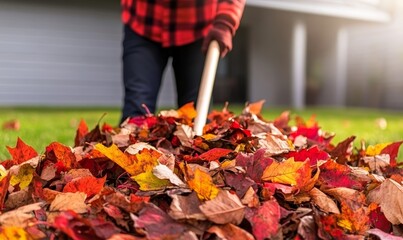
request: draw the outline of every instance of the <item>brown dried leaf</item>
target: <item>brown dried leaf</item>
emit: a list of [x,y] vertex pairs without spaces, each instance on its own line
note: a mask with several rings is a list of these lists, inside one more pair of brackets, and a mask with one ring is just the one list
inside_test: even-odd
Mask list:
[[202,212],[199,207],[201,203],[197,196],[198,195],[194,192],[193,191],[190,195],[184,196],[175,194],[169,195],[172,199],[172,204],[171,202],[169,214],[173,219],[180,220],[192,219],[193,220],[206,220],[207,218]]
[[207,230],[208,232],[216,234],[220,239],[228,239],[247,240],[254,240],[254,239],[253,235],[252,235],[246,231],[232,224],[226,224],[224,225],[215,225],[211,227]]
[[318,189],[317,188],[313,188],[309,193],[312,199],[314,204],[318,206],[321,210],[327,213],[333,213],[340,214],[340,211],[335,202],[329,197],[324,193]]
[[87,196],[85,193],[79,192],[72,193],[70,192],[65,192],[67,193],[62,193],[58,194],[52,202],[49,209],[51,211],[61,211],[72,210],[77,213],[86,213],[88,208],[85,202]]
[[222,190],[218,193],[217,197],[212,200],[207,201],[200,206],[200,210],[206,215],[209,220],[215,223],[220,224],[228,224],[226,223],[240,224],[244,216],[244,210],[245,208],[236,194],[232,194],[228,191]]
[[403,189],[402,185],[395,181],[391,179],[386,179],[380,186],[370,192],[367,196],[367,202],[369,203],[374,202],[379,204],[383,213],[384,213],[386,218],[393,224],[397,225],[399,224],[403,224]]
[[28,223],[27,221],[33,218],[34,218],[34,216],[33,211],[38,210],[42,208],[43,203],[39,202],[38,203],[34,203],[29,205],[26,205],[14,210],[3,213],[0,216],[0,223],[2,227],[11,226],[22,227],[26,227]]

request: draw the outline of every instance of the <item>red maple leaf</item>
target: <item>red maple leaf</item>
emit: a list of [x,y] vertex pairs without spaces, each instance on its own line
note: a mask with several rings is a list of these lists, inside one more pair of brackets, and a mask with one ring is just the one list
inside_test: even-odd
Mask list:
[[39,155],[37,153],[31,146],[25,144],[19,137],[17,140],[16,148],[12,148],[7,146],[7,148],[9,152],[12,157],[14,164],[19,164],[29,160]]
[[309,159],[310,166],[316,166],[318,161],[321,160],[327,160],[331,157],[330,156],[327,152],[324,151],[319,149],[318,146],[314,146],[308,149],[302,149],[298,151],[293,151],[286,154],[285,155],[286,158],[289,158],[294,157],[295,162],[296,161],[304,161],[307,159]]
[[78,127],[76,131],[75,142],[74,140],[75,145],[73,146],[79,146],[83,144],[83,141],[86,134],[88,134],[88,127],[86,123],[82,118],[81,120]]

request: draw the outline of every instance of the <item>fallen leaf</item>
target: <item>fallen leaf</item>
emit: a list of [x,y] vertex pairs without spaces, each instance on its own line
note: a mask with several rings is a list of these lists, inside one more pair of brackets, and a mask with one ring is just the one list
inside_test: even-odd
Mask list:
[[264,132],[262,132],[258,134],[254,134],[259,138],[259,147],[265,149],[265,155],[268,156],[272,156],[279,155],[283,153],[286,153],[292,150],[292,144],[282,135],[273,134]]
[[381,173],[385,171],[383,170],[389,166],[390,166],[390,156],[386,154],[382,154],[380,155],[370,156],[366,156],[362,159],[368,166],[371,171],[375,173],[378,173],[383,174]]
[[77,129],[76,132],[76,134],[74,142],[74,146],[76,147],[84,144],[84,139],[85,137],[88,133],[88,127],[84,119],[81,119]]
[[397,164],[396,158],[397,158],[399,151],[400,146],[402,145],[403,141],[399,141],[399,142],[392,143],[388,145],[384,148],[381,150],[380,154],[388,154],[390,157],[390,163],[392,167],[395,167]]
[[219,190],[215,185],[210,175],[207,173],[197,168],[194,172],[188,168],[186,168],[185,173],[186,174],[188,179],[187,182],[190,188],[196,192],[200,200],[210,200],[215,198],[218,194]]
[[252,208],[247,208],[246,214],[245,216],[252,226],[252,232],[256,240],[275,239],[279,238],[279,234],[281,237],[280,213],[280,206],[276,200],[270,200],[262,203],[262,204],[258,209]]
[[14,210],[13,210],[0,214],[0,223],[2,227],[20,227],[25,228],[28,224],[28,220],[29,220],[35,217],[34,215],[34,211],[37,210],[41,209],[43,205],[43,203],[39,202],[23,206]]
[[197,115],[196,109],[194,108],[194,104],[195,103],[191,102],[184,105],[177,110],[179,119],[180,118],[183,118],[185,121],[185,123],[190,124],[191,122]]
[[327,213],[331,213],[340,214],[340,211],[335,202],[328,196],[317,188],[313,188],[309,193],[309,194],[311,197],[314,204],[318,206],[321,210]]
[[76,159],[74,153],[73,153],[71,148],[62,144],[57,142],[54,142],[52,143],[46,147],[46,158],[49,159],[54,162],[59,172],[63,171],[67,171],[76,166]]
[[136,154],[128,156],[120,150],[117,146],[112,144],[109,148],[99,143],[95,145],[95,149],[99,151],[114,162],[127,171],[130,175],[135,176],[139,174],[147,171],[151,171],[158,163],[158,158],[162,155],[159,152],[151,149],[144,148]]
[[15,192],[10,193],[8,196],[6,201],[5,202],[4,207],[9,210],[11,209],[15,209],[23,206],[26,205],[33,203],[33,199],[31,195],[32,193],[27,191],[27,188],[26,190],[22,190]]
[[160,190],[165,188],[171,185],[170,181],[165,179],[161,179],[155,176],[152,171],[149,170],[132,177],[132,179],[136,181],[139,185],[140,186],[140,190],[145,191],[151,191]]
[[164,179],[169,180],[169,182],[179,187],[187,187],[187,185],[170,169],[165,165],[160,164],[156,166],[155,166],[152,172],[157,178],[164,180]]
[[5,200],[7,196],[9,184],[10,184],[11,175],[9,174],[8,173],[5,177],[4,175],[0,181],[0,212],[3,209]]
[[75,193],[76,192],[81,192],[86,194],[88,199],[95,195],[99,193],[100,193],[104,186],[106,180],[106,176],[102,178],[96,178],[92,176],[86,176],[84,177],[77,178],[68,183],[64,186],[63,191],[64,193],[69,192]]
[[381,154],[382,150],[387,146],[391,144],[389,143],[379,143],[381,144],[372,145],[368,146],[365,153],[368,156],[375,156]]
[[219,161],[220,158],[224,157],[233,151],[229,149],[218,148],[214,148],[210,150],[206,152],[205,152],[199,156],[199,158],[205,161]]
[[9,227],[4,227],[0,228],[0,239],[9,240],[7,239],[13,240],[11,239],[26,240],[30,240],[31,238],[31,236],[23,229],[25,228],[14,226],[7,226]]
[[53,225],[53,227],[61,231],[65,234],[72,239],[88,240],[95,239],[107,239],[116,233],[119,233],[119,231],[111,222],[107,222],[102,219],[85,219],[73,211],[70,210],[60,213],[60,215],[56,216]]
[[227,171],[224,172],[225,182],[227,186],[229,186],[235,191],[239,198],[243,198],[245,194],[251,186],[256,185],[256,184],[253,180],[241,173],[234,173]]
[[131,155],[135,155],[139,153],[142,150],[146,148],[146,149],[153,150],[157,150],[157,149],[148,143],[144,142],[137,142],[137,143],[129,145],[126,149],[125,152],[131,154]]
[[318,181],[320,185],[321,183],[324,188],[331,188],[344,187],[359,190],[363,190],[363,189],[367,182],[365,181],[360,181],[353,175],[350,167],[346,165],[339,164],[332,160],[327,161],[327,162],[320,166],[320,173]]
[[400,236],[395,236],[391,234],[386,233],[379,229],[375,228],[373,229],[371,229],[367,230],[367,233],[377,236],[379,239],[384,240],[400,240],[403,238]]
[[12,157],[12,159],[14,162],[14,164],[20,164],[37,156],[38,156],[37,152],[30,146],[25,144],[20,138],[17,138],[17,143],[15,148],[12,148],[7,146],[7,148],[9,152]]
[[193,141],[194,136],[195,134],[190,126],[184,124],[180,124],[176,127],[176,131],[174,133],[175,136],[177,136],[181,144],[186,147],[192,147]]
[[328,153],[324,151],[319,149],[318,146],[314,146],[308,149],[302,149],[298,151],[296,151],[290,152],[284,155],[288,158],[289,158],[293,157],[295,161],[299,161],[303,162],[309,159],[310,166],[316,167],[319,161],[326,161],[331,157]]
[[138,217],[134,217],[134,226],[137,228],[144,229],[147,239],[177,239],[186,231],[186,227],[180,223],[176,222],[167,214],[159,208],[152,204],[147,204],[139,213]]
[[20,129],[21,125],[19,120],[17,119],[12,119],[14,120],[7,121],[3,123],[2,128],[4,130],[9,130],[18,131]]
[[236,225],[230,224],[227,224],[223,225],[215,225],[211,227],[207,230],[209,233],[213,233],[217,235],[218,238],[223,239],[228,239],[247,240],[254,240],[254,236],[249,233],[241,228],[237,227]]
[[193,220],[197,220],[202,221],[207,219],[206,217],[200,209],[199,207],[201,203],[201,202],[198,198],[196,193],[192,192],[191,194],[187,195],[181,195],[173,194],[169,196],[173,199],[172,200],[169,212],[168,212],[171,217],[176,220],[186,220],[188,219]]
[[390,232],[392,228],[392,224],[387,220],[384,214],[378,204],[374,203],[371,203],[369,206],[370,211],[369,216],[371,223],[372,226],[381,230],[385,232]]
[[269,157],[265,157],[265,150],[263,149],[259,149],[254,153],[247,154],[245,153],[239,153],[236,158],[236,165],[239,166],[243,167],[246,171],[246,176],[247,176],[251,179],[257,183],[260,183],[262,178],[263,173],[268,166],[273,163],[274,159]]
[[374,202],[380,205],[382,211],[385,215],[385,216],[392,224],[397,225],[403,223],[403,189],[402,185],[391,179],[386,179],[379,187],[375,189],[368,193],[367,198],[367,202],[370,203]]
[[231,223],[236,225],[240,224],[244,217],[244,210],[245,208],[236,194],[232,194],[228,191],[224,190],[220,190],[216,198],[206,201],[200,206],[200,210],[204,213],[209,220],[217,224],[224,224]]
[[51,211],[64,211],[71,210],[77,213],[86,213],[88,209],[87,205],[85,203],[86,198],[87,198],[86,194],[81,192],[77,192],[73,193],[68,192],[66,193],[61,193],[57,195],[56,195],[55,199],[51,202],[49,209]]
[[265,169],[263,173],[262,180],[266,181],[270,181],[278,183],[288,184],[292,186],[297,186],[297,184],[301,182],[305,182],[312,177],[310,175],[311,172],[308,161],[302,162],[295,162],[293,158],[288,159],[279,163],[275,161]]
[[252,208],[260,206],[260,203],[259,198],[257,194],[253,188],[251,186],[246,193],[245,192],[244,196],[241,201],[244,205],[250,207],[248,208]]
[[316,240],[317,238],[317,229],[315,221],[313,216],[305,216],[300,219],[300,223],[298,225],[298,229],[297,231],[300,236],[305,240]]
[[338,144],[334,149],[329,152],[330,155],[332,159],[334,159],[337,163],[342,164],[349,162],[351,153],[352,152],[353,142],[354,141],[356,137],[355,136],[351,136]]
[[15,186],[17,186],[18,185],[21,190],[23,190],[29,186],[33,178],[33,175],[35,170],[31,165],[27,164],[23,164],[23,165],[19,167],[17,175],[12,175],[10,182],[10,185]]

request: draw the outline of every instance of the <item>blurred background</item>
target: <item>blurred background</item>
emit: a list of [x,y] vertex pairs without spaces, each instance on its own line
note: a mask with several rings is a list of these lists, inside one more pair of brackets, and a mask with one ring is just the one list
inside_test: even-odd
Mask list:
[[[265,99],[268,106],[283,106],[301,109],[307,106],[365,107],[403,110],[403,0],[248,0],[241,25],[234,41],[234,49],[219,65],[213,96],[214,104],[226,102],[237,103]],[[119,1],[101,0],[0,0],[0,106],[96,106],[119,107],[122,101],[121,68],[121,50],[122,30]],[[168,67],[159,99],[159,106],[175,106],[175,95],[172,71]]]

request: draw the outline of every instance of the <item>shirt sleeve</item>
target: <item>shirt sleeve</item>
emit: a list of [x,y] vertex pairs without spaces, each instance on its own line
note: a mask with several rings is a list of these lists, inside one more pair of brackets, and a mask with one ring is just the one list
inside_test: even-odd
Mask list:
[[223,24],[229,27],[231,31],[232,35],[234,35],[240,24],[241,17],[242,17],[245,4],[245,0],[218,0],[217,13],[213,24]]

